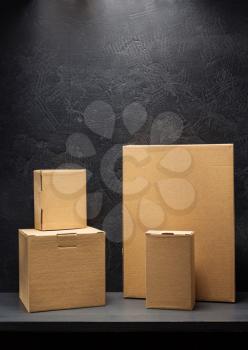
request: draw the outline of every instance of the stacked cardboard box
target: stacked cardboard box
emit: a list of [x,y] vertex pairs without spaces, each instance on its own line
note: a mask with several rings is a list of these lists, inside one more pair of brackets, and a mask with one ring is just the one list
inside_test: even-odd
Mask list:
[[34,210],[35,228],[39,230],[54,230],[80,228],[85,228],[87,220],[86,205],[86,170],[78,170],[67,169],[63,170],[34,170]]
[[105,305],[105,235],[103,231],[86,226],[86,170],[36,170],[34,174],[34,197],[35,229],[19,229],[19,296],[26,308],[29,312]]

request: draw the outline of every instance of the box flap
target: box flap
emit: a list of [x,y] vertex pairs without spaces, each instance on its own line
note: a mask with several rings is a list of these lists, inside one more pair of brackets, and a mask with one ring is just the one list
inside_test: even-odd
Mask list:
[[191,236],[195,233],[192,231],[185,231],[165,230],[150,230],[145,233],[148,235],[156,235],[170,237],[183,236],[187,236],[189,235]]
[[77,242],[78,234],[76,233],[66,233],[60,234],[62,233],[57,233],[57,246],[63,248],[73,247],[77,247]]
[[67,174],[80,172],[84,172],[87,170],[85,169],[38,169],[33,171],[36,172],[41,173],[41,175],[49,175],[56,172],[56,173]]
[[104,233],[104,231],[91,227],[88,226],[88,227],[81,229],[60,230],[40,231],[41,230],[31,229],[19,229],[19,233],[21,233],[27,236],[36,236],[40,237],[51,236],[60,235],[58,236],[65,235],[83,235],[100,233]]
[[174,144],[168,145],[161,145],[163,144],[157,145],[140,145],[142,144],[137,145],[133,145],[129,144],[130,145],[126,145],[122,146],[125,148],[145,148],[147,147],[148,149],[153,148],[159,147],[164,148],[165,146],[170,147],[188,147],[186,148],[193,147],[216,147],[216,146],[220,147],[233,146],[233,144],[229,143],[231,144],[182,144],[172,145]]

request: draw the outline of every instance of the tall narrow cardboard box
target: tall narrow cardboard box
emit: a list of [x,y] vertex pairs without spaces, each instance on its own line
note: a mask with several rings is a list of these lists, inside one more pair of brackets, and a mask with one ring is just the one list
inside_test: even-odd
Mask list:
[[196,293],[197,300],[235,302],[235,268],[234,203],[233,146],[229,144],[221,145],[214,145],[131,145],[123,147],[123,221],[124,273],[124,297],[130,297],[145,298],[145,236],[144,232],[150,229],[163,230],[191,230],[195,232]]
[[152,230],[146,232],[146,308],[152,308],[173,309],[192,310],[195,303],[195,277],[194,254],[194,237],[193,232],[175,231],[160,231]]

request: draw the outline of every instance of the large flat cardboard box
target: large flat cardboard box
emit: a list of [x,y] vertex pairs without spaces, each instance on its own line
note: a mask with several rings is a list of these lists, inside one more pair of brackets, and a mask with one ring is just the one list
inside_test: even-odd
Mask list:
[[206,145],[133,145],[123,147],[123,237],[124,259],[124,297],[145,298],[145,232],[150,229],[194,231],[195,235],[196,291],[197,300],[231,302],[235,301],[235,252],[234,217],[234,180],[233,157],[233,144]]
[[87,227],[83,229],[52,231],[48,231],[44,232],[33,229],[19,229],[19,296],[26,309],[30,312],[74,308],[100,306],[105,304],[105,233],[95,228]]
[[86,201],[86,169],[60,169],[58,170],[34,170],[34,213],[35,229],[44,230],[53,230],[66,229],[83,228],[87,226]]
[[151,230],[146,232],[146,308],[152,308],[171,309],[192,310],[195,303],[195,277],[194,254],[194,237],[193,232],[187,231],[163,231]]

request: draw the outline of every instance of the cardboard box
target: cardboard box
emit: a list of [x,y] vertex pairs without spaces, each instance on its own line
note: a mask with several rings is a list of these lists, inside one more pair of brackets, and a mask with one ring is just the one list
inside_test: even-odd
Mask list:
[[196,293],[197,300],[235,302],[235,252],[234,217],[234,190],[233,145],[225,145],[184,145],[124,146],[123,151],[123,236],[124,258],[124,297],[130,297],[145,298],[145,236],[144,232],[150,229],[160,229],[191,230],[195,232]]
[[192,310],[195,303],[195,283],[194,250],[194,237],[193,232],[187,231],[161,231],[151,230],[146,232],[146,307],[150,308],[173,309]]
[[71,169],[67,169],[63,170],[34,170],[34,210],[35,228],[41,230],[53,230],[66,229],[83,228],[87,226],[86,201],[86,170],[84,169],[77,170]]
[[19,297],[29,312],[85,307],[100,306],[105,304],[105,232],[89,227],[82,229],[54,231],[49,231],[43,232],[33,229],[19,229]]

